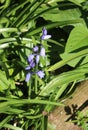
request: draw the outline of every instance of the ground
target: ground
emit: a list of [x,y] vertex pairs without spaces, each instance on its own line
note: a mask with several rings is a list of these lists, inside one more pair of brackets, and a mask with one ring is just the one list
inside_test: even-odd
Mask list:
[[78,125],[73,124],[72,121],[75,117],[76,110],[77,111],[79,110],[85,112],[87,109],[88,111],[88,81],[84,81],[86,82],[83,82],[76,86],[76,89],[70,98],[69,98],[64,101],[65,107],[58,107],[53,110],[54,111],[50,113],[49,118],[49,122],[55,130],[83,130],[82,128],[77,126]]

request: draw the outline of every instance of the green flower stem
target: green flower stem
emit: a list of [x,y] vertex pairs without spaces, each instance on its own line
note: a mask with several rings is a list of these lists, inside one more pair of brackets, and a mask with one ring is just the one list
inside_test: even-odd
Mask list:
[[32,82],[31,79],[32,81],[32,77],[29,82],[28,89],[28,98],[30,99],[31,98],[31,94],[32,90],[31,91],[32,87],[31,88],[32,84],[31,86]]
[[[35,85],[34,87],[35,93],[36,94],[38,94],[38,83],[37,78],[37,74],[35,74],[35,80],[34,78],[35,82],[34,86]],[[38,65],[36,65],[35,71],[39,70],[38,69]]]
[[37,85],[37,73],[35,76],[35,94],[39,93],[38,92]]

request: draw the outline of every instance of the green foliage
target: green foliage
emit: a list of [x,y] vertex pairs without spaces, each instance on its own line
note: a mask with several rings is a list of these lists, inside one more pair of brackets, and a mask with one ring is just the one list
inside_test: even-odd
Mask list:
[[62,85],[67,84],[70,82],[72,82],[76,80],[76,81],[81,80],[86,78],[86,74],[88,73],[87,71],[87,67],[82,68],[80,67],[74,70],[63,73],[58,76],[49,82],[41,92],[40,95],[48,95],[52,92],[58,87],[59,90],[60,85],[62,88]]
[[[78,26],[74,28],[70,34],[69,38],[68,39],[65,50],[65,53],[60,56],[64,59],[66,59],[64,58],[71,56],[69,55],[74,55],[74,53],[79,52],[81,50],[85,49],[85,53],[86,51],[87,46],[88,48],[88,29],[84,26]],[[88,56],[83,55],[83,57],[80,57],[76,59],[71,62],[67,63],[70,65],[73,67],[74,67],[79,63],[82,58],[83,58],[82,63],[81,61],[80,65],[85,64],[88,62]]]
[[[14,0],[13,1],[9,0],[1,0],[0,3],[0,129],[7,128],[14,130],[25,130],[32,129],[36,130],[39,129],[43,130],[47,130],[47,116],[50,111],[55,105],[58,106],[62,105],[59,100],[63,94],[63,98],[69,93],[74,86],[74,83],[79,82],[88,78],[88,37],[88,27],[87,29],[88,22],[88,18],[86,14],[88,13],[87,8],[88,4],[86,0],[36,0],[25,0],[27,1],[22,0],[18,1]],[[43,42],[43,46],[45,47],[46,51],[46,58],[39,60],[42,62],[38,66],[39,70],[41,68],[45,71],[45,75],[44,79],[40,79],[37,75],[33,75],[31,79],[27,84],[25,81],[26,73],[25,68],[27,65],[27,58],[32,52],[33,46],[41,45],[40,37],[44,26],[48,29],[49,34],[51,34],[52,38]],[[68,85],[70,85],[70,90],[64,95],[64,93],[67,89]]]
[[73,121],[75,124],[76,122],[78,126],[80,126],[85,130],[87,130],[88,128],[88,111],[84,112],[86,113],[79,111],[78,110],[76,117]]

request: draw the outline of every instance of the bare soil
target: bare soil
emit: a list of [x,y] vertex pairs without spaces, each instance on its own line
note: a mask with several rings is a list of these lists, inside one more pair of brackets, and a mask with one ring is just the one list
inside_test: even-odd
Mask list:
[[[71,95],[72,96],[64,101],[65,107],[58,107],[53,110],[50,114],[48,118],[49,122],[53,127],[54,125],[54,129],[57,130],[84,130],[80,127],[79,127],[73,123],[72,122],[72,121],[75,117],[76,112],[79,111],[86,112],[84,111],[88,110],[88,80],[86,81],[81,83],[77,86],[76,87],[76,91],[75,89],[74,93]],[[49,128],[48,130],[50,130]]]

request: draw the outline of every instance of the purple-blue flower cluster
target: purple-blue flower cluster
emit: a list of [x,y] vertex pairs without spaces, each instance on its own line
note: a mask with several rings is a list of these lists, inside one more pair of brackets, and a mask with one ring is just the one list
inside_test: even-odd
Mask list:
[[[40,57],[45,57],[45,49],[42,44],[40,47],[36,46],[33,47],[33,53],[28,56],[28,64],[29,64],[25,69],[27,72],[25,81],[28,82],[33,74],[37,74],[41,79],[44,78],[45,74],[43,70],[35,70],[36,66],[36,64],[37,66],[40,60]],[[47,29],[46,31],[45,26],[42,31],[41,41],[42,40],[43,40],[51,38],[51,35],[47,35]]]
[[[43,47],[42,46],[39,54],[39,48],[40,47],[36,46],[34,47],[33,48],[33,54],[30,54],[28,58],[28,64],[29,64],[25,69],[27,72],[25,81],[28,82],[30,79],[32,75],[33,74],[37,74],[40,78],[44,78],[45,73],[43,72],[45,71],[39,70],[40,71],[33,70],[39,62],[40,58],[40,56],[44,56],[43,57],[45,56],[45,51]],[[43,51],[42,52],[42,50],[43,50]]]
[[51,38],[51,35],[47,35],[47,31],[45,27],[44,27],[42,31],[42,33],[41,40],[45,40]]

